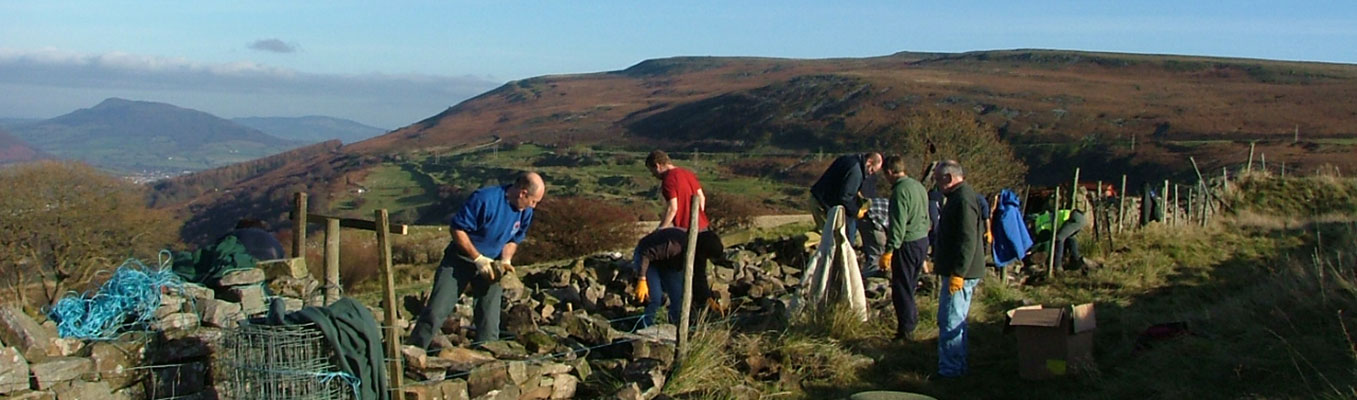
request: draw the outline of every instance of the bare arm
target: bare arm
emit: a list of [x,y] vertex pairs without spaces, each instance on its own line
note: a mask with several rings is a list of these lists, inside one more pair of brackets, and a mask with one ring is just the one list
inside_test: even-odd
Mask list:
[[678,198],[672,198],[667,201],[665,210],[661,218],[660,224],[658,225],[657,230],[674,226],[674,220],[677,215],[678,205]]
[[508,242],[503,246],[499,260],[506,262],[511,262],[512,259],[516,252],[517,247],[517,243],[513,242]]
[[696,193],[698,197],[698,210],[705,213],[705,201],[706,199],[704,191],[702,189],[698,189]]
[[453,229],[453,240],[462,254],[473,260],[480,257],[481,255],[475,248],[470,239],[468,234],[464,231],[459,229]]

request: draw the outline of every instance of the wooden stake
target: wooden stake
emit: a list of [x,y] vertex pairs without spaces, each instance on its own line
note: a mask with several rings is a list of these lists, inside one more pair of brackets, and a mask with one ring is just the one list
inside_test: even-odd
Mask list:
[[1250,173],[1252,168],[1254,153],[1255,141],[1250,141],[1250,147],[1248,161],[1246,168],[1246,173]]
[[401,352],[400,331],[397,327],[398,309],[396,298],[389,232],[388,210],[384,209],[379,209],[374,211],[376,226],[376,236],[378,244],[380,273],[383,277],[384,298],[383,307],[385,322],[387,326],[384,339],[390,385],[393,399],[399,400],[404,398],[403,388],[403,356]]
[[1168,225],[1169,219],[1171,216],[1168,208],[1169,190],[1169,180],[1164,181],[1163,189],[1161,192],[1160,205],[1162,206],[1161,210],[1163,211],[1164,216],[1162,222]]
[[1117,221],[1118,227],[1118,233],[1121,233],[1124,227],[1124,222],[1125,212],[1124,214],[1127,191],[1127,176],[1123,174],[1121,182],[1121,190],[1119,193],[1119,204]]
[[1049,247],[1048,278],[1054,279],[1056,275],[1055,266],[1056,262],[1055,257],[1055,251],[1059,222],[1058,218],[1059,214],[1060,194],[1058,186],[1055,189],[1052,205],[1051,218],[1052,229],[1051,227],[1051,242]]
[[1260,154],[1261,160],[1261,168],[1263,171],[1267,171],[1266,156],[1265,152]]
[[301,192],[294,193],[294,205],[292,218],[293,222],[293,236],[292,257],[305,257],[306,228],[307,224],[307,193]]
[[1187,222],[1191,223],[1193,218],[1196,216],[1193,214],[1195,198],[1195,193],[1193,187],[1189,187],[1189,200],[1187,206]]
[[1075,209],[1079,207],[1078,201],[1080,200],[1078,189],[1079,189],[1079,182],[1080,168],[1076,167],[1074,175],[1074,179],[1070,196],[1070,202],[1071,204],[1070,209]]
[[326,225],[325,231],[324,276],[324,304],[329,305],[340,299],[340,279],[339,262],[340,246],[341,242],[340,237],[340,220],[335,218],[324,218]]
[[[688,342],[690,319],[690,311],[692,300],[692,284],[698,232],[698,207],[691,207],[687,246],[685,253],[685,261],[683,287],[680,319],[678,329],[676,352],[673,371],[678,371],[682,363],[682,358],[686,353]],[[698,195],[693,195],[690,204],[698,204],[700,199]]]
[[1174,191],[1173,196],[1173,224],[1176,226],[1181,225],[1181,219],[1179,202],[1180,200],[1179,196],[1180,192],[1179,189],[1180,185],[1174,184],[1173,187]]

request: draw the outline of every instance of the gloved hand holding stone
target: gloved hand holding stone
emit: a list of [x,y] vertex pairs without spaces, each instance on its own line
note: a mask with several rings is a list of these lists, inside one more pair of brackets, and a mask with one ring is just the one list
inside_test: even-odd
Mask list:
[[642,278],[638,280],[636,287],[635,292],[638,301],[644,303],[649,299],[649,290],[646,278]]
[[495,260],[480,254],[473,262],[477,269],[478,274],[488,279],[493,280],[497,277],[493,265]]

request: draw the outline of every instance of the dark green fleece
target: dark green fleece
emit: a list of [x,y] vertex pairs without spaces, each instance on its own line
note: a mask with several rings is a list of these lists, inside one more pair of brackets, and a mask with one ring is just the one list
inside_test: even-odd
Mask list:
[[941,276],[955,275],[968,279],[978,279],[984,276],[984,254],[982,242],[981,212],[976,193],[967,183],[963,182],[945,195],[945,201],[940,211],[940,217],[937,229],[937,242],[934,247],[934,260],[936,273]]

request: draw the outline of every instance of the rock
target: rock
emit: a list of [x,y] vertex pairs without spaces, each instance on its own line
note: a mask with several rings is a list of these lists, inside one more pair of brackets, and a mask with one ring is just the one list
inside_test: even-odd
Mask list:
[[4,399],[8,400],[56,400],[56,394],[50,391],[28,391],[16,393]]
[[29,378],[30,370],[28,362],[19,351],[19,350],[13,347],[0,348],[0,396],[30,388],[30,383]]
[[556,310],[555,306],[544,302],[540,304],[537,308],[536,315],[541,320],[545,322],[550,322]]
[[579,289],[573,285],[562,288],[550,288],[541,290],[542,294],[556,300],[556,302],[552,303],[545,300],[542,302],[549,304],[555,304],[558,309],[566,307],[560,304],[574,304],[578,306],[583,305],[583,300]]
[[210,326],[226,328],[232,328],[236,326],[238,321],[244,318],[240,304],[216,299],[206,299],[197,303],[203,324]]
[[467,379],[469,394],[473,398],[482,396],[494,390],[498,390],[510,383],[508,372],[508,362],[496,361],[495,362],[487,363],[477,367],[472,370]]
[[606,292],[606,290],[604,286],[595,282],[590,282],[590,285],[584,289],[582,296],[583,306],[589,309],[596,309],[602,306],[601,302]]
[[71,357],[52,357],[40,362],[30,365],[34,386],[38,390],[51,389],[60,383],[79,379],[83,375],[93,371],[94,364],[89,358]]
[[478,347],[493,354],[496,359],[506,359],[519,360],[527,358],[527,351],[522,344],[514,341],[502,340],[481,343]]
[[158,365],[180,363],[192,359],[202,359],[216,353],[216,346],[220,345],[223,334],[222,329],[214,328],[200,328],[185,332],[180,336],[168,336],[160,338],[146,346],[145,358],[149,363]]
[[515,304],[527,299],[528,291],[524,284],[520,280],[516,274],[507,274],[498,280],[503,291],[504,304]]
[[58,400],[106,399],[112,397],[112,391],[107,382],[95,382],[73,381],[64,384],[56,385],[53,389]]
[[85,343],[83,340],[74,338],[54,338],[48,348],[48,355],[60,357],[72,356],[84,349]]
[[586,359],[582,358],[571,360],[565,363],[573,368],[576,376],[578,376],[580,380],[587,380],[592,373],[592,368]]
[[535,354],[546,354],[554,352],[559,346],[555,339],[545,333],[538,331],[533,331],[517,336],[515,340],[519,343],[522,344],[526,351]]
[[509,361],[506,366],[506,368],[510,381],[515,385],[521,386],[527,383],[529,380],[538,376],[535,372],[540,368],[529,366],[525,361]]
[[250,268],[230,271],[214,281],[210,282],[211,285],[217,287],[230,287],[248,285],[252,285],[264,282],[266,278],[265,271],[258,268]]
[[266,279],[271,280],[281,277],[286,277],[298,279],[306,278],[310,278],[310,274],[304,257],[296,257],[274,260],[259,261],[258,266],[264,270]]
[[551,386],[542,386],[539,385],[535,386],[531,386],[528,388],[523,388],[518,400],[546,400],[550,398],[553,391]]
[[95,371],[99,371],[102,380],[109,383],[111,389],[115,390],[124,388],[141,379],[145,370],[131,368],[139,366],[144,357],[145,343],[138,341],[125,341],[123,342],[96,342],[91,345],[89,357],[94,364]]
[[615,309],[624,307],[626,303],[622,296],[616,293],[606,293],[603,298],[600,307],[607,309]]
[[198,327],[200,323],[198,315],[193,313],[188,313],[180,312],[167,315],[159,320],[156,325],[161,330],[189,330]]
[[444,400],[468,400],[470,397],[468,391],[468,385],[466,381],[461,379],[455,379],[451,380],[447,380],[440,383]]
[[618,400],[646,400],[642,395],[642,391],[636,383],[628,383],[615,394],[614,398]]
[[674,359],[676,346],[673,344],[650,340],[634,340],[627,343],[629,347],[630,357],[631,361],[638,361],[642,359],[654,359],[660,361],[662,366],[666,369],[672,365]]
[[569,333],[570,337],[575,338],[588,345],[598,345],[610,343],[616,334],[607,321],[595,316],[589,315],[583,312],[578,311],[576,312],[563,314],[560,323]]
[[544,273],[546,277],[544,284],[545,283],[548,287],[557,288],[569,287],[571,280],[571,271],[566,269],[556,268],[545,270]]
[[503,323],[506,331],[515,336],[520,336],[529,332],[536,332],[538,327],[534,317],[534,312],[529,304],[518,304],[511,307],[508,311],[503,314]]
[[643,358],[630,363],[623,369],[622,378],[623,382],[630,382],[638,384],[644,390],[648,390],[652,388],[662,388],[666,380],[666,375],[665,366],[662,361],[655,359],[649,359]]
[[193,283],[184,283],[180,290],[181,295],[189,299],[193,299],[196,302],[203,300],[212,299],[216,298],[213,290],[201,285]]
[[182,312],[184,308],[185,300],[183,297],[172,295],[162,295],[160,300],[161,304],[155,311],[154,316],[159,319],[171,314]]
[[302,299],[287,297],[280,297],[284,303],[284,309],[288,312],[294,312],[300,310],[305,307],[305,303]]
[[31,362],[40,362],[46,359],[49,346],[55,336],[54,332],[42,327],[31,317],[18,308],[13,306],[0,307],[0,343],[20,349],[25,359]]
[[465,381],[460,379],[455,379],[451,380],[431,382],[407,383],[406,388],[402,391],[406,394],[405,399],[410,400],[465,400],[469,399],[467,392],[467,385]]
[[296,278],[288,276],[282,276],[268,281],[268,286],[273,295],[303,299],[317,294],[321,294],[322,291],[318,290],[320,286],[320,282],[310,277],[306,277]]
[[676,342],[677,338],[677,329],[676,325],[670,324],[657,324],[636,331],[635,334],[656,340]]
[[487,352],[478,351],[459,347],[449,347],[440,351],[437,357],[451,361],[452,363],[451,369],[459,371],[470,371],[479,366],[496,360],[494,356]]
[[574,398],[579,379],[572,375],[566,374],[558,374],[552,376],[553,380],[552,389],[549,399],[570,399]]
[[258,285],[250,285],[246,286],[237,286],[229,288],[222,293],[222,299],[229,301],[240,303],[243,315],[250,316],[258,314],[267,311],[264,292],[262,287]]

